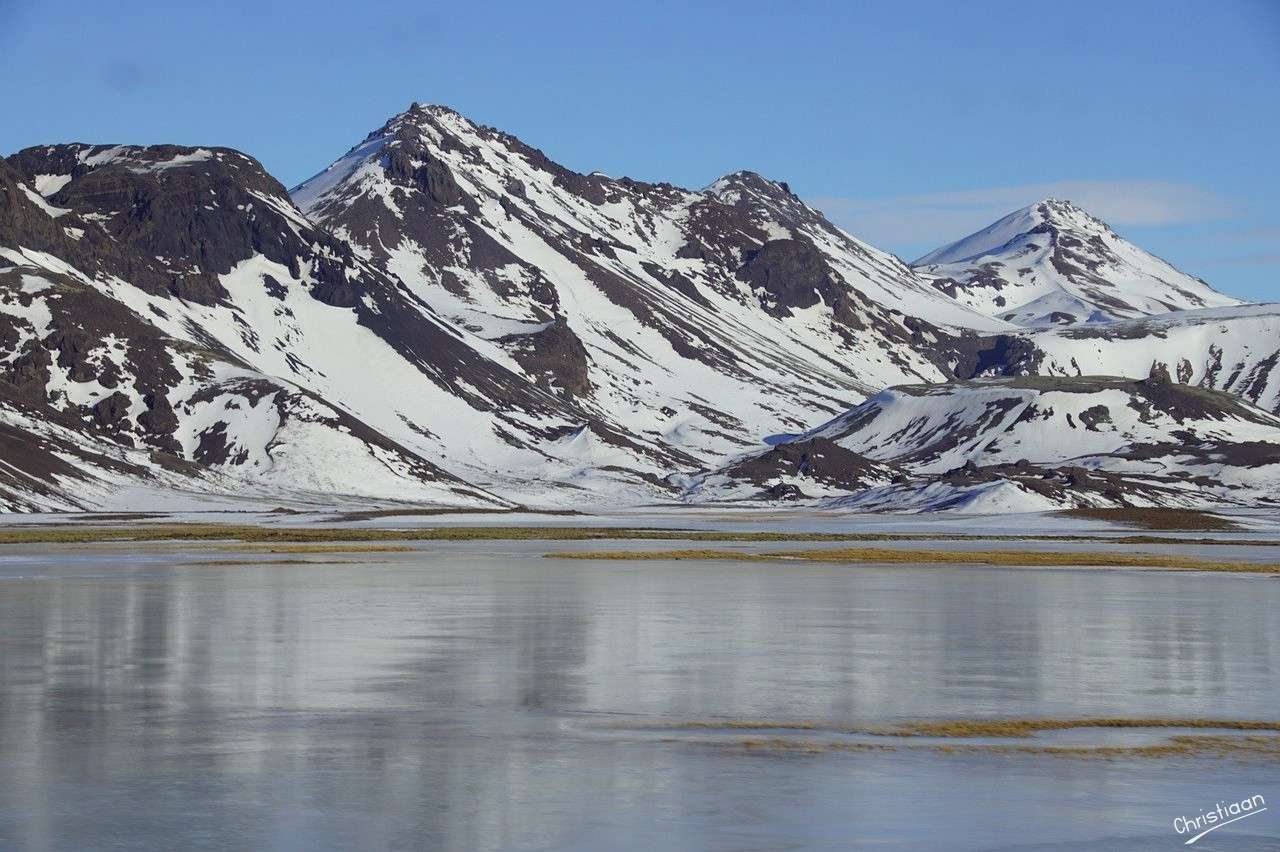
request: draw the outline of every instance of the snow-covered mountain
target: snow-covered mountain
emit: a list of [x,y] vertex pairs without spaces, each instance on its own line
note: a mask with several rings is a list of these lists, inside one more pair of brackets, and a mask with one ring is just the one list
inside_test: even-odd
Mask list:
[[1030,377],[890,388],[831,421],[779,445],[734,460],[716,470],[683,480],[692,501],[826,498],[828,504],[873,509],[923,509],[962,508],[973,511],[1032,511],[1073,506],[1275,504],[1280,498],[1280,418],[1230,395],[1176,383],[1160,372],[1146,379]]
[[925,255],[911,264],[917,271],[933,279],[935,288],[982,313],[1024,326],[1105,322],[1181,310],[1239,305],[1241,301],[1219,293],[1203,281],[1183,273],[1118,236],[1106,224],[1067,201],[1047,199],[1012,213],[978,232]]
[[[253,159],[226,149],[67,145],[25,150],[0,166],[0,331],[5,344],[0,373],[12,396],[43,413],[36,423],[74,423],[90,446],[101,440],[148,451],[139,463],[149,476],[177,472],[204,477],[202,488],[285,494],[339,494],[478,505],[508,505],[475,481],[503,486],[509,476],[549,492],[597,479],[604,490],[644,484],[635,471],[665,471],[688,460],[603,428],[506,367],[508,361],[492,344],[453,328],[399,284],[308,221]],[[68,486],[57,500],[10,498],[9,505],[79,505],[81,492]],[[16,426],[25,415],[6,408],[0,415]]]
[[1172,312],[1150,317],[1106,323],[1029,330],[986,338],[970,369],[969,375],[1035,375],[1058,376],[1109,375],[1143,378],[1153,370],[1166,372],[1179,383],[1231,393],[1272,412],[1280,413],[1280,304],[1264,304]]
[[780,184],[746,171],[727,175],[701,191],[570,171],[512,136],[475,124],[443,106],[415,106],[372,133],[338,161],[291,193],[301,208],[367,261],[384,269],[442,317],[492,343],[513,370],[620,430],[705,461],[744,449],[770,433],[800,430],[891,383],[945,380],[975,330],[996,331],[1010,327],[956,303],[897,259],[842,232]]
[[[484,507],[625,505],[679,499],[838,497],[873,509],[992,505],[971,499],[976,491],[1039,495],[1055,505],[1091,500],[1186,501],[1188,493],[1150,470],[1126,470],[1118,491],[1061,471],[1063,458],[1031,458],[1035,473],[993,451],[1011,438],[972,433],[966,414],[984,393],[1025,398],[1033,381],[1110,411],[1151,396],[1147,376],[1224,391],[1279,410],[1280,311],[1260,306],[1173,310],[1200,301],[1234,303],[1125,243],[1075,208],[1023,211],[914,268],[838,229],[781,183],[738,171],[699,190],[570,171],[519,140],[441,107],[413,106],[290,194],[245,154],[219,147],[56,145],[26,149],[0,163],[0,509],[136,507],[137,494],[193,493],[285,501],[376,500]],[[1056,288],[1029,301],[1067,293],[1120,315],[1117,292],[1137,318],[1045,328],[1011,321],[937,270],[1042,249]],[[1167,447],[1217,441],[1185,466],[1195,476],[1236,476],[1238,453],[1272,440],[1270,416],[1219,402],[1223,429],[1188,431],[1180,417],[1112,415],[1111,437]],[[911,416],[871,444],[814,425],[885,407],[886,392]],[[1071,449],[1080,419],[1049,416],[1024,439]],[[1251,481],[1198,492],[1236,503],[1271,496]],[[897,446],[925,433],[949,454],[936,464]],[[1077,453],[1115,473],[1119,450],[1090,443]],[[945,466],[983,470],[967,485]],[[1022,274],[1002,292],[1032,293]]]

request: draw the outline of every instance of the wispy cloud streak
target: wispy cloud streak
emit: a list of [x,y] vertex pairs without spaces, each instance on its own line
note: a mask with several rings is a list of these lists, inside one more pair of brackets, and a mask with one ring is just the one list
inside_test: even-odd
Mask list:
[[871,243],[888,247],[933,247],[958,239],[1019,208],[1048,197],[1069,200],[1114,226],[1156,227],[1206,222],[1226,218],[1240,212],[1232,199],[1197,186],[1180,182],[1141,180],[1077,180],[874,199],[838,197],[821,197],[808,200],[842,227]]

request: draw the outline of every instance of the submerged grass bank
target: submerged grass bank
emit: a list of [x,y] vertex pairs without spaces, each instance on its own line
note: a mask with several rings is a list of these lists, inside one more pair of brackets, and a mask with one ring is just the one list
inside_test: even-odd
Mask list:
[[1080,729],[1202,729],[1280,732],[1280,721],[1241,720],[1236,719],[1140,717],[1127,718],[1038,719],[1034,718],[996,719],[963,719],[909,722],[893,726],[887,732],[896,736],[951,737],[962,738],[1025,738],[1041,732]]
[[1148,553],[1003,550],[957,550],[856,547],[765,552],[748,552],[718,549],[690,549],[655,551],[621,550],[550,552],[546,558],[589,560],[719,560],[769,562],[795,561],[863,564],[968,564],[1031,567],[1115,567],[1280,574],[1280,563],[1265,563],[1214,560],[1191,557]]
[[[1037,756],[1076,759],[1149,759],[1206,757],[1272,761],[1280,759],[1280,736],[1173,735],[1160,742],[1141,745],[1119,746],[1112,745],[1066,746],[1033,744],[975,743],[939,744],[920,747],[925,750],[944,755],[984,754]],[[751,752],[815,755],[836,752],[894,751],[900,746],[878,743],[807,740],[781,737],[745,737],[739,740],[698,743],[704,745],[738,748]]]
[[[901,748],[922,749],[944,754],[986,753],[1036,755],[1078,758],[1153,758],[1202,756],[1280,759],[1280,721],[1158,717],[1154,718],[1013,719],[972,720],[960,719],[908,722],[885,726],[837,726],[814,722],[716,720],[652,725],[648,729],[697,732],[738,731],[744,735],[721,739],[695,735],[691,738],[667,738],[666,742],[807,754],[846,751],[892,751]],[[1037,733],[1079,729],[1150,729],[1180,731],[1157,742],[1131,745],[1085,744],[1064,745],[1031,741]],[[955,739],[954,743],[913,744],[912,738]],[[870,735],[871,740],[821,739],[825,736]],[[1020,742],[979,742],[975,740],[1024,740]],[[1213,733],[1185,733],[1190,730]]]
[[1133,717],[1086,717],[1073,719],[1035,718],[957,719],[908,721],[882,726],[842,726],[813,721],[713,719],[685,722],[659,723],[648,726],[661,729],[700,730],[770,730],[821,731],[846,734],[866,734],[895,737],[976,738],[1025,738],[1041,732],[1080,729],[1182,729],[1280,732],[1280,721],[1207,718]]

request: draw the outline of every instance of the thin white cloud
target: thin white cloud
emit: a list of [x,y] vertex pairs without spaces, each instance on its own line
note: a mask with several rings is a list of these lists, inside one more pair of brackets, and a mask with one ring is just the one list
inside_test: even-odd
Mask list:
[[1247,227],[1215,232],[1214,237],[1222,241],[1237,243],[1249,243],[1260,242],[1274,245],[1280,243],[1280,226],[1270,225]]
[[1069,200],[1115,227],[1151,227],[1206,222],[1231,216],[1239,211],[1231,199],[1189,183],[1143,180],[1078,180],[876,199],[828,197],[810,199],[812,205],[824,211],[835,223],[870,243],[887,247],[935,247],[962,238],[1013,211],[1048,197]]
[[1280,252],[1262,252],[1250,254],[1208,257],[1196,261],[1205,266],[1234,266],[1257,267],[1275,267],[1280,264]]

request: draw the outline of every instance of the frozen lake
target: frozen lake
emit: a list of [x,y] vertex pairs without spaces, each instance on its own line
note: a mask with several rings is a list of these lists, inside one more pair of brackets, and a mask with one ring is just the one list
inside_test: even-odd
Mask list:
[[[858,727],[914,719],[1143,716],[1273,719],[1280,715],[1280,580],[1264,576],[1054,569],[568,561],[541,558],[563,542],[429,543],[409,553],[263,557],[182,547],[11,547],[0,553],[0,849],[442,849],[703,850],[851,849],[1180,849],[1173,819],[1258,793],[1280,803],[1280,763],[1273,757],[1079,758],[1031,754],[941,753],[928,748],[808,752],[744,747],[677,726],[755,720]],[[1280,849],[1280,807],[1206,836],[1195,849]]]

